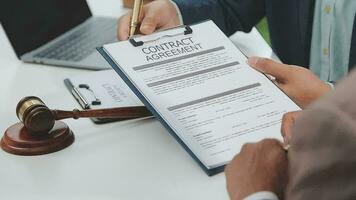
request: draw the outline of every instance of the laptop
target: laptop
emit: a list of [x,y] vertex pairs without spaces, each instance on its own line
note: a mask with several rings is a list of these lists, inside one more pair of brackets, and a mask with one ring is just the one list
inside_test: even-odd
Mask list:
[[104,44],[116,41],[116,19],[114,18],[93,16],[87,4],[86,0],[5,0],[0,3],[0,20],[4,30],[18,58],[24,62],[52,65],[87,69],[98,70],[111,68],[98,52],[94,49]]

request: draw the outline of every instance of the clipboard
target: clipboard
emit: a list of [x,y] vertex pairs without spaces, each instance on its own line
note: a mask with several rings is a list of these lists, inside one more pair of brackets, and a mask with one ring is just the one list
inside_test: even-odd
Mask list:
[[[84,110],[96,109],[109,108],[119,107],[136,106],[141,106],[143,105],[127,86],[116,74],[113,70],[103,70],[105,71],[91,72],[78,76],[65,79],[64,82],[65,85],[69,91]],[[90,118],[95,124],[100,124],[118,121],[127,120],[127,119],[98,118],[97,118]],[[109,97],[111,96],[106,93],[110,93],[113,97]],[[106,89],[111,91],[105,91]]]
[[[234,45],[211,20],[194,25],[194,30],[190,31],[190,26],[184,26],[185,30],[179,29],[152,35],[116,44],[109,44],[97,49],[100,53],[150,111],[161,123],[203,170],[207,175],[211,176],[223,171],[225,166],[246,142],[254,142],[267,138],[280,138],[280,123],[283,113],[294,110],[299,110],[299,107],[263,74],[252,69],[245,64],[246,55]],[[189,54],[170,54],[162,59],[158,56],[151,59],[144,50],[152,47],[156,48],[156,43],[148,44],[155,41],[159,47],[158,40],[165,38],[162,45],[175,40],[174,36],[178,36],[177,43],[183,38],[190,38],[191,43],[196,43],[199,47]],[[243,112],[250,116],[238,124],[236,118],[244,119]],[[225,134],[218,134],[223,129],[228,132]],[[162,100],[157,97],[161,94],[165,95]],[[128,59],[126,53],[134,53]],[[267,131],[271,134],[261,134],[261,131]],[[225,80],[227,84],[218,84]],[[172,49],[178,46],[170,45]],[[169,49],[161,47],[162,51]],[[179,70],[187,65],[185,70]],[[186,130],[190,135],[184,135]],[[206,138],[194,139],[201,136]],[[212,66],[206,63],[213,62]],[[191,67],[194,62],[197,66]],[[191,58],[198,56],[196,60]],[[215,40],[210,39],[216,36]],[[250,133],[255,135],[248,136]]]
[[143,46],[144,44],[158,41],[164,38],[175,37],[181,35],[188,35],[193,33],[193,31],[190,26],[186,25],[182,25],[184,26],[179,26],[174,28],[162,30],[165,31],[169,30],[183,27],[185,28],[184,32],[175,34],[163,35],[157,38],[151,40],[143,41],[137,41],[133,38],[131,38],[130,37],[129,42],[135,47]]
[[[193,159],[203,170],[208,176],[212,176],[224,171],[225,165],[210,169],[205,166],[194,153],[183,141],[175,132],[164,119],[153,107],[150,103],[139,91],[133,83],[129,79],[124,72],[120,70],[120,67],[116,65],[116,64],[111,58],[105,51],[102,47],[98,47],[97,50],[105,59],[111,66],[119,75],[129,87],[142,102],[146,107],[153,115],[169,132],[175,139],[185,150]],[[185,30],[179,33],[171,35],[164,35],[160,37],[151,40],[143,41],[139,41],[133,38],[132,37],[129,41],[134,48],[144,45],[145,43],[149,43],[157,41],[163,38],[174,37],[180,35],[186,35],[193,34],[193,31],[191,27],[187,25],[183,25],[185,26],[180,26],[169,29],[163,30],[164,31],[175,29],[184,28]]]

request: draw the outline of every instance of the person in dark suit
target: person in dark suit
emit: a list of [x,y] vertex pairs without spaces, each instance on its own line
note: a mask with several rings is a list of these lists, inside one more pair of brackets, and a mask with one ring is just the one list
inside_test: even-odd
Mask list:
[[[261,58],[249,58],[249,64],[262,72],[276,76],[280,87],[300,105],[306,107],[328,91],[320,81],[313,74],[317,75],[321,80],[332,84],[338,81],[348,74],[356,64],[356,24],[355,19],[356,1],[348,0],[198,0],[192,1],[184,0],[174,0],[179,11],[178,15],[185,24],[193,23],[210,18],[229,36],[236,31],[248,32],[266,15],[271,37],[272,48],[285,65]],[[355,148],[356,141],[355,116],[355,94],[349,91],[356,85],[356,71],[345,82],[341,83],[333,93],[319,101],[305,111],[286,115],[283,125],[285,141],[291,144],[289,154],[285,153],[280,142],[275,140],[266,140],[256,144],[247,144],[226,169],[227,186],[231,199],[262,200],[286,199],[290,200],[313,199],[356,199],[354,169],[356,161],[355,156],[349,155]],[[298,66],[301,66],[311,71],[304,70]]]
[[[158,29],[170,28],[182,24],[191,24],[211,18],[227,36],[239,31],[249,32],[263,17],[267,17],[273,50],[284,64],[263,58],[253,57],[248,59],[248,63],[254,68],[264,73],[274,76],[279,87],[303,108],[308,106],[330,91],[334,84],[346,76],[356,64],[356,24],[355,19],[356,1],[350,0],[156,0],[144,6],[140,30],[141,34],[149,34]],[[338,86],[339,89],[301,113],[293,113],[286,115],[282,126],[286,144],[290,142],[291,146],[288,155],[283,149],[283,144],[276,140],[267,140],[254,144],[246,144],[225,170],[227,182],[227,187],[231,200],[270,200],[285,199],[289,200],[314,199],[356,199],[356,193],[354,189],[356,158],[348,153],[355,151],[356,137],[356,127],[355,94],[350,91],[356,83],[356,71],[348,80]],[[118,19],[118,39],[123,40],[128,38],[130,13]],[[288,164],[290,170],[288,176]]]
[[[190,24],[211,18],[221,29],[228,36],[238,31],[249,32],[263,17],[267,17],[271,39],[273,49],[283,63],[304,68],[311,70],[293,70],[282,79],[300,79],[299,83],[305,83],[298,88],[308,88],[315,87],[309,91],[329,91],[331,86],[346,75],[356,64],[356,25],[355,21],[356,1],[346,0],[337,1],[333,0],[259,0],[175,0],[156,0],[144,6],[140,33],[149,34],[158,29],[170,28],[182,24]],[[293,90],[298,86],[291,84],[284,84],[285,92],[293,98],[301,107],[305,107],[311,101],[305,101],[306,96],[316,99],[321,95]],[[128,39],[130,13],[120,18],[118,24],[118,39],[123,40]],[[326,83],[321,85],[317,79],[305,80],[305,77],[311,77],[312,72]],[[259,59],[258,65],[266,63],[263,59]],[[288,93],[292,90],[296,93]]]

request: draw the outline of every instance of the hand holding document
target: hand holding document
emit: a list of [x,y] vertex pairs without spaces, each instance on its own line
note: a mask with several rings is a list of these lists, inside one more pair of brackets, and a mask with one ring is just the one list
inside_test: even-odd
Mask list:
[[[133,41],[126,41],[105,45],[100,51],[112,66],[141,100],[182,145],[209,175],[221,172],[223,168],[241,148],[244,143],[257,141],[267,138],[274,138],[282,140],[280,130],[283,113],[301,109],[264,75],[245,64],[247,59],[218,28],[211,20],[191,26],[191,32],[182,28],[173,29],[137,38]],[[135,48],[132,44],[136,44]]]

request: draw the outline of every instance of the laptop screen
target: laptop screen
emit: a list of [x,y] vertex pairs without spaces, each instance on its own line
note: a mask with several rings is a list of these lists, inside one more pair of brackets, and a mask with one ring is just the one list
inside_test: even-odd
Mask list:
[[3,27],[18,57],[43,45],[67,31],[83,22],[91,16],[91,13],[85,0],[3,0],[0,4],[0,20]]

